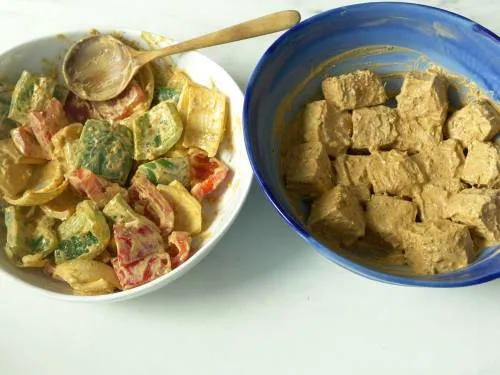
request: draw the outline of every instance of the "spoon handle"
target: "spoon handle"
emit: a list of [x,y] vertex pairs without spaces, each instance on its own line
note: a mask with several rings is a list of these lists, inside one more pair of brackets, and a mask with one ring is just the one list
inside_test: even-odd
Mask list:
[[237,41],[281,31],[289,28],[300,22],[300,13],[294,10],[287,10],[274,13],[248,21],[219,30],[199,37],[164,48],[151,51],[145,51],[141,52],[135,56],[136,63],[141,66],[146,63],[157,58],[179,53],[203,48]]

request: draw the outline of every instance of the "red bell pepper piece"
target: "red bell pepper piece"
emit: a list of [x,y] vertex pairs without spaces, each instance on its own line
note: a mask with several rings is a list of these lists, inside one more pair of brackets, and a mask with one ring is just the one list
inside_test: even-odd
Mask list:
[[127,197],[127,191],[118,185],[96,175],[91,171],[87,169],[78,169],[68,174],[68,181],[76,190],[96,203],[99,208],[103,208],[115,195],[119,193],[126,197]]
[[155,253],[134,262],[125,265],[121,263],[120,259],[117,257],[112,260],[112,264],[121,286],[124,290],[136,287],[151,281],[171,271],[171,263],[169,253]]
[[225,180],[229,173],[229,169],[225,164],[214,157],[209,158],[206,153],[200,151],[190,155],[190,167],[192,187],[190,193],[200,201],[202,201],[204,197],[214,192],[221,183]]
[[174,212],[169,202],[144,175],[138,175],[134,180],[128,192],[131,206],[139,213],[147,217],[157,225],[164,239],[172,232],[174,225]]
[[169,246],[168,251],[172,258],[172,267],[175,268],[186,261],[190,255],[191,235],[187,232],[177,231],[173,231],[168,238],[168,242]]

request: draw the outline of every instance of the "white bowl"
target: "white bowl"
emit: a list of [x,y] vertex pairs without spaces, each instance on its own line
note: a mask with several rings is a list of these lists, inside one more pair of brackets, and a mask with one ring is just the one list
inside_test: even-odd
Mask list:
[[[211,60],[197,52],[190,52],[172,56],[174,63],[181,68],[196,82],[209,87],[215,86],[230,99],[230,119],[226,133],[227,142],[218,155],[232,170],[232,179],[214,208],[218,211],[216,217],[199,239],[197,250],[186,262],[171,272],[144,285],[128,290],[100,296],[85,296],[73,295],[70,288],[63,283],[42,274],[40,270],[19,269],[9,262],[3,250],[5,242],[5,227],[0,222],[0,274],[15,282],[27,286],[26,290],[69,301],[90,302],[121,301],[151,292],[170,283],[186,273],[202,260],[216,244],[230,227],[238,214],[247,196],[252,180],[252,172],[245,149],[242,126],[243,94],[238,86],[225,70]],[[89,32],[83,30],[45,37],[30,41],[14,48],[0,55],[0,80],[15,83],[22,70],[41,73],[56,69],[60,73],[60,64],[65,53],[72,43]],[[131,30],[108,30],[100,29],[100,33],[116,33],[146,49],[163,47],[173,42],[157,35]],[[152,45],[150,39],[156,40]]]

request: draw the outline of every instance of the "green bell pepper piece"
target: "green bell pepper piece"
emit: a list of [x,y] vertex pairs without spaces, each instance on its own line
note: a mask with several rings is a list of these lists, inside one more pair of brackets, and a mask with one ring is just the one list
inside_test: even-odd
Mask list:
[[53,96],[56,85],[56,82],[53,78],[34,74],[27,71],[23,71],[14,88],[8,117],[13,120],[20,123],[27,123],[28,115],[31,111],[41,110],[45,107],[47,103]]
[[122,125],[111,125],[109,122],[101,120],[87,120],[81,134],[78,149],[79,153],[77,157],[77,167],[89,169],[97,175],[109,180],[123,185],[126,181],[133,164],[133,136],[131,130]]
[[190,188],[190,177],[189,162],[187,157],[181,157],[179,158],[162,158],[140,165],[136,173],[142,173],[148,180],[154,184],[158,184],[167,185],[173,181],[176,180],[183,184],[186,188]]
[[146,160],[152,160],[164,154],[177,143],[182,134],[183,127],[181,118],[174,103],[167,101],[163,101],[158,104],[142,115],[135,119],[132,126],[134,133],[134,158],[139,161]]
[[110,232],[109,227],[103,214],[98,210],[96,205],[91,200],[85,200],[77,205],[75,213],[59,225],[58,231],[61,241],[55,251],[55,260],[57,264],[73,259],[93,259],[103,252],[110,240]]
[[28,266],[36,261],[40,261],[49,255],[54,252],[59,242],[55,227],[55,219],[48,217],[39,208],[28,208],[16,206],[10,206],[5,208],[5,222],[7,230],[7,238],[5,250],[7,255],[15,264]]

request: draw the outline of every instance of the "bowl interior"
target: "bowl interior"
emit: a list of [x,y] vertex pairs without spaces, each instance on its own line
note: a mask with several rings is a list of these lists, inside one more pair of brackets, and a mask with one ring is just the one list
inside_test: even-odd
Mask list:
[[[262,187],[275,206],[289,224],[306,239],[315,245],[322,254],[351,270],[382,281],[407,284],[437,286],[458,286],[485,281],[500,274],[497,266],[495,270],[489,262],[499,250],[499,246],[486,249],[474,264],[463,270],[448,274],[432,276],[413,276],[407,268],[376,265],[347,251],[340,249],[330,250],[312,238],[287,199],[278,166],[280,142],[287,127],[305,104],[321,95],[320,86],[321,80],[327,75],[336,75],[364,68],[372,70],[382,76],[389,94],[395,94],[401,87],[402,73],[413,70],[424,70],[432,64],[437,64],[453,75],[449,92],[451,106],[458,107],[467,101],[468,83],[473,82],[485,93],[497,102],[500,98],[500,75],[498,69],[500,61],[500,42],[497,36],[475,23],[462,17],[436,8],[402,3],[370,3],[339,8],[324,13],[307,20],[285,34],[266,52],[253,74],[246,95],[244,113],[246,141],[252,164]],[[298,210],[308,210],[305,206]]]
[[[5,226],[0,222],[0,270],[12,277],[51,295],[82,301],[113,300],[129,298],[157,288],[175,279],[199,262],[222,236],[234,220],[244,201],[251,185],[252,173],[244,145],[241,114],[243,103],[243,95],[240,89],[230,76],[219,66],[211,60],[195,51],[171,57],[172,61],[183,70],[195,81],[208,87],[216,87],[230,99],[230,114],[225,137],[218,156],[230,167],[232,173],[225,190],[217,200],[204,204],[204,231],[194,239],[195,254],[186,262],[168,274],[142,286],[130,290],[102,296],[73,296],[70,289],[64,284],[42,274],[41,271],[15,268],[7,259],[3,250],[5,242]],[[84,36],[87,32],[81,31],[43,38],[29,42],[6,52],[0,56],[0,80],[15,83],[23,69],[39,73],[55,73],[60,71],[63,56],[72,43]],[[158,48],[166,46],[173,41],[156,35],[137,31],[98,30],[104,33],[114,33],[144,49]],[[158,61],[154,63],[160,68],[167,61]]]

